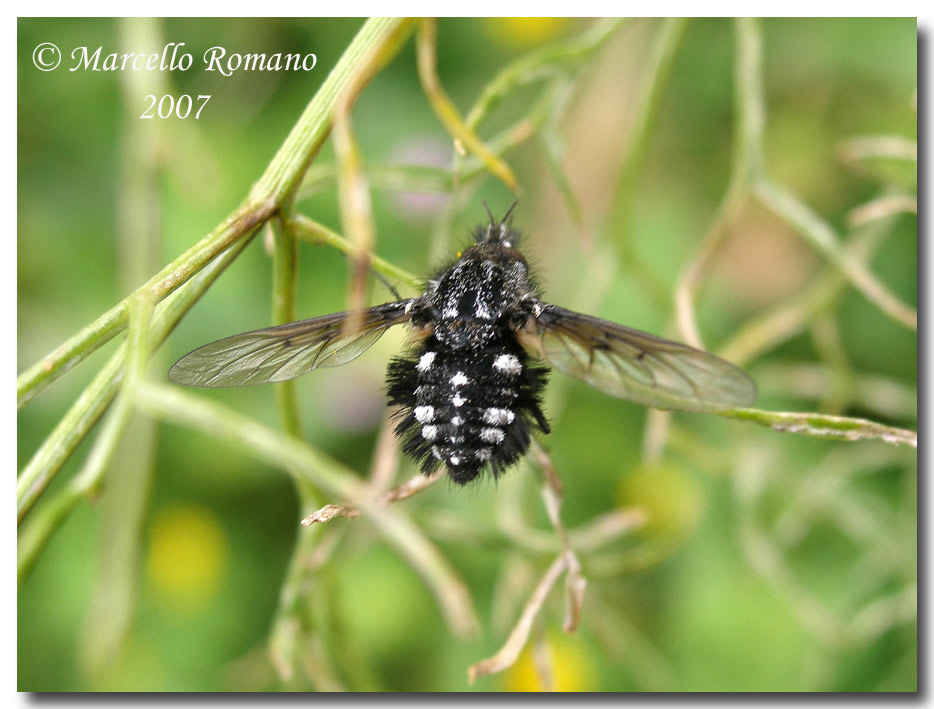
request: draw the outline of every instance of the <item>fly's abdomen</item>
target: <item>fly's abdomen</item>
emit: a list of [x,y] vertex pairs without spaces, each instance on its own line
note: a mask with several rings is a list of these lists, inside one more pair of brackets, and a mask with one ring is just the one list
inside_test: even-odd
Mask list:
[[413,356],[392,360],[388,374],[390,403],[401,407],[397,433],[404,437],[403,450],[421,464],[422,471],[427,474],[444,462],[453,481],[463,484],[473,480],[487,465],[496,476],[527,451],[532,430],[537,428],[547,433],[549,428],[540,408],[540,397],[548,371],[530,364],[528,356],[513,338],[493,339],[477,350],[453,350],[431,336]]

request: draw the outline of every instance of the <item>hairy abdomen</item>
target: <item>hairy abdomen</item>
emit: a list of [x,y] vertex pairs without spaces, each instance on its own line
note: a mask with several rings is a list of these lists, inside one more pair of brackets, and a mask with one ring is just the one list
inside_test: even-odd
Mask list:
[[445,464],[452,479],[461,484],[471,481],[487,466],[496,475],[516,461],[528,448],[531,431],[537,428],[547,434],[549,427],[540,408],[540,398],[548,370],[530,364],[529,357],[512,337],[494,338],[478,349],[452,349],[431,336],[410,356],[393,359],[388,368],[389,404],[401,406],[396,432],[404,438],[403,450],[419,462],[424,473],[431,473],[440,462]]

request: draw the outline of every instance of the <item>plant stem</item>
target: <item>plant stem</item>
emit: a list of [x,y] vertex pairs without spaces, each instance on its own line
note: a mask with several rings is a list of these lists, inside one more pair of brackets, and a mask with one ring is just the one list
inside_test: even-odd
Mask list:
[[785,221],[848,280],[864,297],[885,315],[909,329],[917,330],[917,311],[899,299],[873,275],[865,262],[848,256],[833,228],[813,212],[785,188],[763,176],[755,185],[755,194],[761,203]]
[[624,245],[628,248],[628,236],[633,214],[633,207],[639,194],[639,180],[644,178],[644,162],[648,141],[649,129],[656,125],[655,117],[659,109],[663,90],[667,85],[672,65],[687,24],[684,18],[669,18],[662,21],[646,62],[645,76],[633,101],[633,111],[632,126],[627,135],[622,153],[623,165],[614,193],[614,232],[623,234]]
[[432,545],[410,519],[380,504],[352,471],[320,451],[301,441],[266,427],[249,418],[195,395],[176,388],[142,382],[138,388],[137,402],[141,409],[164,420],[192,427],[236,445],[262,460],[280,466],[302,484],[309,481],[329,496],[355,505],[417,571],[433,593],[451,630],[461,637],[471,636],[476,630],[477,620],[468,589],[436,547]]
[[[130,297],[145,291],[158,302],[181,285],[232,244],[247,236],[289,202],[305,171],[320,149],[331,128],[331,113],[338,98],[352,79],[357,93],[401,47],[411,28],[411,20],[395,18],[374,18],[366,22],[321,87],[246,200],[219,226],[154,276],[136,291],[20,375],[17,381],[18,407],[22,407],[52,382],[124,329],[127,321],[127,307]],[[368,58],[369,64],[361,71],[361,62]]]
[[424,18],[420,21],[417,36],[417,64],[419,77],[426,97],[437,115],[451,136],[462,146],[479,157],[489,171],[499,179],[514,193],[519,189],[515,175],[506,162],[487,146],[465,122],[450,99],[444,91],[437,73],[437,25],[433,19]]
[[525,54],[504,68],[491,79],[465,118],[465,125],[473,131],[480,122],[487,117],[496,105],[518,87],[549,78],[557,74],[566,73],[587,59],[607,42],[609,38],[628,19],[622,18],[599,20],[585,33],[561,43],[556,43]]
[[694,303],[703,278],[707,273],[712,260],[727,238],[730,228],[747,199],[751,182],[762,171],[762,134],[764,126],[764,106],[761,82],[761,27],[753,20],[737,20],[734,77],[735,92],[734,109],[736,124],[734,139],[734,149],[729,183],[714,218],[704,236],[699,250],[678,279],[675,290],[675,301],[678,329],[686,342],[696,347],[704,347],[695,318]]
[[[338,233],[319,223],[303,215],[297,214],[288,219],[287,228],[300,238],[318,244],[325,244],[336,248],[348,256],[353,256],[355,249],[354,245]],[[413,274],[375,255],[370,255],[370,265],[379,273],[390,278],[395,278],[414,288],[418,288],[423,280]]]
[[[57,472],[78,446],[106,409],[117,392],[122,375],[127,348],[126,342],[122,344],[82,393],[30,460],[17,478],[17,516],[20,523]],[[154,352],[182,318],[221,273],[239,254],[250,241],[246,240],[234,245],[171,297],[161,303],[153,319],[149,347]]]
[[719,411],[720,416],[741,420],[748,421],[780,431],[822,438],[849,440],[879,439],[891,445],[908,445],[917,448],[917,435],[915,431],[888,426],[864,419],[809,412],[776,412],[750,408]]
[[[273,236],[273,289],[272,322],[277,325],[295,321],[297,255],[297,243],[293,233],[283,228],[282,220],[277,218],[270,222]],[[283,430],[294,437],[301,437],[301,420],[298,406],[294,381],[284,381],[274,385]]]
[[[378,73],[401,48],[412,29],[412,20],[407,18],[371,18],[364,24],[307,107],[263,175],[253,188],[251,195],[254,199],[270,199],[280,205],[288,203],[331,130],[334,110],[340,100],[352,103],[369,80]],[[345,89],[352,85],[351,96],[344,96]]]
[[[239,246],[284,205],[329,133],[334,102],[352,78],[357,92],[401,46],[410,28],[411,21],[384,18],[367,21],[309,105],[249,197],[220,225],[126,298],[18,377],[18,405],[23,406],[53,381],[120,332],[126,326],[128,306],[132,298],[144,296],[156,304],[211,263],[210,275],[173,306],[159,311],[151,337],[152,347],[158,347],[178,321],[230,261],[240,250]],[[107,407],[115,394],[126,354],[126,346],[121,346],[42,445],[18,478],[17,491],[18,521],[22,519],[54,476]],[[361,58],[368,58],[369,64],[361,70]]]
[[18,408],[22,407],[56,379],[98,349],[125,328],[127,321],[128,305],[132,297],[146,293],[159,302],[231,245],[250,234],[276,210],[274,203],[248,200],[212,232],[164,268],[133,293],[57,348],[18,377],[17,384]]
[[40,553],[63,519],[80,500],[98,490],[107,467],[119,443],[133,413],[133,400],[135,389],[139,382],[150,351],[147,333],[152,313],[152,302],[141,296],[132,298],[130,305],[133,323],[127,348],[130,356],[129,367],[121,385],[120,395],[92,449],[82,469],[59,495],[27,529],[18,542],[18,583],[22,583],[32,569]]

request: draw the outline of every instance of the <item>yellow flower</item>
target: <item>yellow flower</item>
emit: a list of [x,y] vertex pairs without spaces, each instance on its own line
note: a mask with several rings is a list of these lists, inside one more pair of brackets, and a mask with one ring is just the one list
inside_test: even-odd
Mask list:
[[537,45],[548,41],[560,35],[568,23],[568,18],[542,17],[501,17],[486,19],[486,26],[489,34],[503,45],[524,47]]
[[[547,637],[546,644],[547,664],[549,668],[553,685],[550,690],[560,692],[580,692],[596,690],[596,673],[593,667],[593,656],[578,636],[556,635]],[[504,690],[516,692],[533,692],[550,691],[542,682],[542,678],[537,668],[531,646],[527,646],[523,651],[513,666],[508,669],[504,675]]]
[[617,490],[617,503],[623,507],[639,507],[646,511],[647,519],[646,526],[640,531],[646,536],[657,541],[671,542],[680,540],[692,531],[700,520],[704,501],[703,491],[695,481],[675,466],[670,464],[638,466],[622,477]]
[[214,594],[219,586],[227,562],[227,543],[218,519],[211,510],[199,505],[180,505],[176,504],[158,511],[152,521],[150,545],[146,566],[147,575],[158,596],[176,611],[191,612],[200,609]]

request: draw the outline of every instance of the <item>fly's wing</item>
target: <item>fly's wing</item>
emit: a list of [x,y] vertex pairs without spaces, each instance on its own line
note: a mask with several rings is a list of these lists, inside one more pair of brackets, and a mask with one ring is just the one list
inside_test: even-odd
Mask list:
[[580,379],[605,393],[656,408],[701,411],[750,406],[756,400],[756,385],[741,369],[710,353],[617,324],[550,305],[541,303],[539,315],[530,318],[524,329],[516,333],[524,345],[559,371]]
[[289,380],[320,367],[338,366],[354,359],[375,343],[389,327],[407,320],[406,306],[412,301],[407,300],[379,305],[363,311],[347,311],[235,335],[205,345],[179,359],[168,372],[169,379],[180,384],[203,387],[231,387]]

